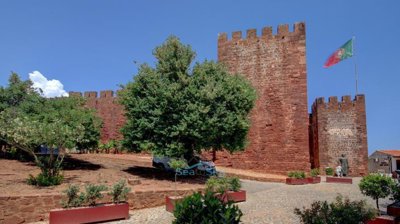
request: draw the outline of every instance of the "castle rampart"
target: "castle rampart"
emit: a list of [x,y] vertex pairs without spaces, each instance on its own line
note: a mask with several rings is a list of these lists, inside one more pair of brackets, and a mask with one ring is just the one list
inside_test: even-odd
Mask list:
[[120,129],[124,124],[126,120],[124,116],[124,111],[123,106],[118,103],[118,98],[111,89],[104,91],[100,91],[100,94],[98,96],[98,92],[92,91],[88,91],[83,93],[79,92],[70,92],[69,95],[72,96],[84,97],[86,100],[86,105],[91,108],[96,110],[97,115],[102,119],[103,123],[101,134],[101,141],[104,142],[114,139],[114,140],[123,138],[120,132]]

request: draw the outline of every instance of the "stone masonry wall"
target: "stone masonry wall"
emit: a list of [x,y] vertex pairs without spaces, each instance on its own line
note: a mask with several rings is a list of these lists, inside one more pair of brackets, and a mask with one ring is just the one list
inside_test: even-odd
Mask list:
[[[124,115],[124,111],[123,106],[118,103],[118,97],[114,96],[114,92],[110,90],[100,92],[100,97],[97,96],[97,92],[85,92],[83,95],[87,101],[86,104],[88,107],[96,110],[97,114],[103,121],[103,126],[101,132],[101,141],[104,143],[110,140],[114,140],[121,139],[122,135],[119,130],[124,124],[126,120]],[[69,92],[70,96],[82,96],[82,93],[78,92]]]
[[245,151],[233,155],[217,152],[216,157],[216,164],[271,173],[279,173],[284,174],[292,170],[301,170],[308,171],[310,167],[308,126],[309,122],[307,100],[306,44],[305,23],[295,23],[293,31],[289,31],[289,25],[280,25],[275,36],[271,27],[262,28],[262,35],[258,37],[255,29],[247,30],[247,34],[244,39],[241,32],[233,32],[231,40],[226,33],[220,34],[218,38],[218,60],[226,65],[230,72],[242,74],[250,80],[252,84],[257,90],[258,98],[254,108],[251,113],[251,126],[248,136],[249,144]]
[[314,103],[312,107],[310,134],[312,135],[313,143],[311,147],[312,166],[323,169],[330,167],[334,168],[339,165],[339,157],[344,153],[348,159],[349,167],[349,174],[352,176],[360,176],[368,173],[368,156],[367,137],[366,120],[365,99],[364,95],[357,95],[353,102],[350,96],[343,96],[340,103],[336,97],[329,97],[329,101],[326,103],[323,98],[318,98]]

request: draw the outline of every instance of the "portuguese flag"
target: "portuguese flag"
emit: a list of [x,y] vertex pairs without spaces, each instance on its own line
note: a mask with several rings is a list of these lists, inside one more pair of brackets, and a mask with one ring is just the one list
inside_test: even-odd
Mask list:
[[327,68],[338,63],[339,62],[343,60],[353,56],[353,39],[351,39],[348,41],[332,54],[327,60],[324,65],[324,68]]

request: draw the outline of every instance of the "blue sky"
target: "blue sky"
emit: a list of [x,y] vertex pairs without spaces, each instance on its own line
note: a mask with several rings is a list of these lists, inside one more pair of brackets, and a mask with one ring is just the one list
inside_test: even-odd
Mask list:
[[217,35],[221,32],[243,31],[254,27],[260,32],[263,26],[273,26],[275,32],[278,24],[292,24],[299,21],[306,21],[307,44],[308,96],[309,108],[316,97],[355,95],[354,65],[352,59],[344,61],[327,70],[322,67],[324,62],[331,53],[353,36],[356,36],[356,50],[359,75],[359,92],[366,95],[369,153],[379,149],[400,149],[400,70],[399,61],[400,43],[400,1],[343,1],[218,1],[206,0],[198,1],[152,0],[144,1],[74,0],[64,1],[32,0],[28,1],[4,0],[0,2],[0,85],[4,86],[11,71],[15,71],[27,80],[29,73],[37,70],[48,78],[58,80],[63,84],[66,91],[96,91],[108,89],[118,90],[118,85],[130,81],[137,70],[137,65],[132,61],[153,63],[152,49],[161,43],[171,34],[178,36],[185,43],[190,44],[197,53],[197,60],[211,59],[217,60]]

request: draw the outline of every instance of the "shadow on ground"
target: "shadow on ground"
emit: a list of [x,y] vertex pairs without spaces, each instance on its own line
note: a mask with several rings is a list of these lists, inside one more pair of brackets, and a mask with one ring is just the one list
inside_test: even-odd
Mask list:
[[[175,177],[175,173],[169,172],[151,167],[134,166],[124,170],[123,171],[133,175],[146,179],[167,180],[168,181],[174,182]],[[178,176],[177,178],[177,182],[181,183],[198,184],[205,184],[208,178],[207,176]]]
[[87,161],[74,158],[70,157],[71,156],[67,156],[64,158],[63,165],[63,170],[97,170],[104,167],[101,165],[93,163]]

